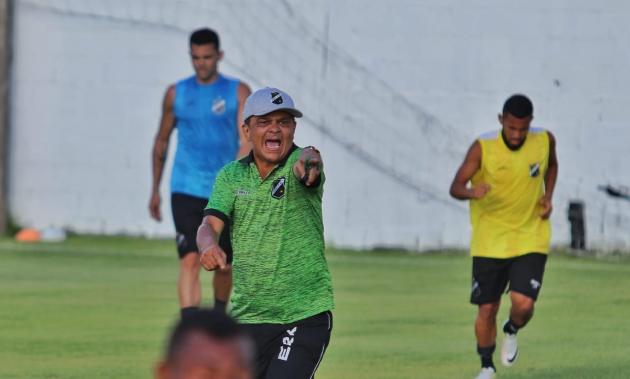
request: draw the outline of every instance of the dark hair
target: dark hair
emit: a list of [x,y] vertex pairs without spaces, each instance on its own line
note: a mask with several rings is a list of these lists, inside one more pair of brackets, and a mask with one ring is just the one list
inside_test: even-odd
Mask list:
[[220,42],[218,34],[215,31],[208,28],[203,28],[194,31],[190,36],[190,45],[198,45],[213,44],[217,50],[220,50]]
[[519,119],[525,118],[533,115],[533,105],[530,99],[526,96],[522,94],[514,94],[507,99],[504,104],[503,109],[503,115],[508,113]]
[[166,359],[173,359],[177,353],[184,345],[188,336],[193,332],[197,332],[213,339],[224,341],[235,339],[246,338],[238,324],[232,318],[217,310],[205,309],[199,309],[184,316],[177,322],[172,331],[169,339],[166,351]]

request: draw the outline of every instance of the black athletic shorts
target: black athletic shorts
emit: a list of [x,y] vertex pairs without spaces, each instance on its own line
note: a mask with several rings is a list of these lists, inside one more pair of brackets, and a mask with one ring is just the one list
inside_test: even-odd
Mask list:
[[[187,254],[193,252],[198,253],[198,249],[196,241],[197,230],[201,223],[204,216],[204,210],[209,200],[179,193],[173,193],[171,197],[171,203],[172,211],[176,232],[176,240],[179,257],[182,258]],[[226,254],[228,263],[232,263],[232,249],[230,237],[230,227],[226,224],[220,237],[219,244]]]
[[474,304],[481,304],[492,303],[498,301],[509,283],[508,291],[514,291],[522,294],[536,301],[542,285],[544,270],[547,258],[547,254],[537,253],[529,253],[524,255],[512,258],[504,259],[500,259],[480,257],[473,257],[471,297],[470,302]]
[[244,331],[252,337],[256,347],[256,379],[308,379],[313,378],[328,346],[332,329],[332,315],[331,311],[327,311],[289,324],[243,324]]

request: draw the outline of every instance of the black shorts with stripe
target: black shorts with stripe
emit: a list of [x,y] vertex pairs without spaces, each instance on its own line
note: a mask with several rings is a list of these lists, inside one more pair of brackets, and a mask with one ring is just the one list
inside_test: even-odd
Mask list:
[[[176,231],[176,238],[177,248],[180,259],[189,253],[198,253],[198,248],[196,242],[197,229],[201,223],[204,216],[204,210],[208,202],[207,199],[201,198],[179,193],[173,193],[171,196],[171,203],[172,213]],[[230,237],[230,226],[226,224],[220,237],[219,244],[226,254],[228,263],[232,263],[232,249]]]
[[288,324],[243,324],[244,331],[252,337],[256,347],[256,379],[307,379],[314,378],[314,374],[322,360],[330,339],[332,328],[332,314],[329,310],[316,315]]
[[480,304],[493,303],[500,300],[501,295],[506,289],[520,293],[536,301],[542,286],[544,271],[547,258],[547,254],[539,253],[529,253],[517,257],[502,259],[479,257],[473,257],[472,277],[472,282],[470,302],[474,304]]

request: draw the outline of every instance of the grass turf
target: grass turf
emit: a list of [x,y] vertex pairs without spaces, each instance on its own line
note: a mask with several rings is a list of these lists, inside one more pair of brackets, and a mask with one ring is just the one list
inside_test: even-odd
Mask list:
[[[151,378],[154,364],[160,356],[169,327],[178,314],[176,292],[177,260],[173,242],[124,238],[74,237],[61,244],[19,244],[7,239],[0,240],[0,378]],[[470,258],[461,254],[358,253],[332,250],[328,254],[335,288],[336,304],[332,342],[318,373],[317,379],[392,378],[473,378],[478,369],[473,330],[475,308],[467,303],[470,271]],[[630,291],[626,290],[630,281],[630,263],[607,262],[573,258],[553,253],[548,263],[543,288],[534,319],[519,335],[521,355],[517,364],[511,369],[499,368],[499,378],[630,378],[630,345],[627,340],[630,323]],[[204,298],[210,299],[210,274],[203,274]],[[500,310],[499,322],[506,318],[507,306]]]

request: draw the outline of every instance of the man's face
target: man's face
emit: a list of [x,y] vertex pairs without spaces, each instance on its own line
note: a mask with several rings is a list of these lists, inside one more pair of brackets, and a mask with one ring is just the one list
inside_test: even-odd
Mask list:
[[215,44],[206,44],[200,45],[192,44],[190,50],[192,64],[198,80],[203,83],[213,80],[217,74],[218,70],[218,62],[223,58],[223,53],[217,50]]
[[523,144],[527,135],[533,117],[530,116],[520,119],[508,113],[498,115],[499,121],[503,127],[503,133],[510,148],[518,148]]
[[252,145],[254,155],[258,160],[268,164],[278,164],[288,153],[293,144],[296,123],[294,117],[290,114],[284,111],[276,111],[262,116],[252,116],[244,128],[245,134]]
[[248,363],[248,359],[245,355],[240,339],[222,340],[216,340],[197,332],[192,332],[182,349],[175,354],[171,361],[163,362],[158,368],[157,373],[158,379],[253,379],[253,373]]

